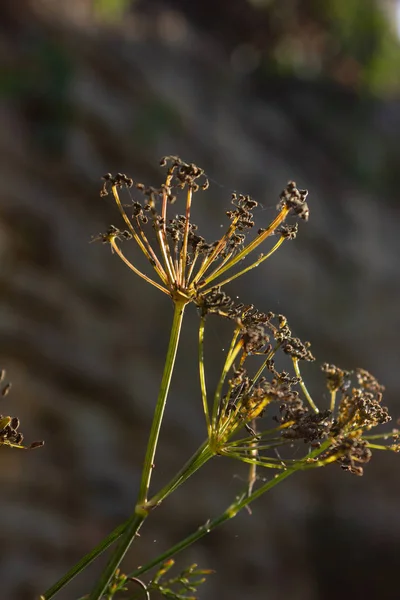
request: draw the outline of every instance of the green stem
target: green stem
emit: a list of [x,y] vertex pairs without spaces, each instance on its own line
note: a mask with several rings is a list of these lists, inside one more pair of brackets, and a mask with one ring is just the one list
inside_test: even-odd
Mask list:
[[[220,287],[229,283],[253,269],[257,267],[263,262],[269,258],[282,244],[285,239],[282,235],[278,241],[269,252],[265,255],[261,255],[255,262],[228,278],[223,281],[216,284]],[[206,279],[207,285],[216,278],[220,276],[224,271],[223,267],[217,271]],[[203,291],[205,293],[209,292],[213,288],[209,288]]]
[[[224,267],[219,270],[218,276],[230,269],[242,260],[274,232],[277,227],[285,220],[290,209],[284,207],[264,232],[259,235],[230,260]],[[210,264],[210,260],[202,273],[196,276],[197,281],[199,281]]]
[[336,399],[337,390],[332,390],[331,393],[330,409],[333,415],[335,409]]
[[209,440],[207,439],[168,484],[158,492],[149,500],[146,503],[146,508],[151,510],[156,507],[168,496],[173,492],[184,482],[211,458],[215,455],[214,454],[209,447]]
[[205,375],[204,360],[204,338],[205,320],[205,316],[202,316],[200,320],[199,333],[199,369],[200,385],[202,398],[203,408],[205,416],[207,431],[209,438],[211,434],[211,427],[207,395]]
[[91,600],[100,600],[106,589],[115,571],[123,559],[144,521],[150,512],[146,505],[152,472],[154,468],[154,460],[158,442],[160,430],[165,408],[176,357],[184,312],[187,301],[176,300],[174,314],[166,360],[148,443],[144,464],[140,488],[135,511],[129,519],[122,534],[121,539],[88,599]]
[[285,471],[276,476],[248,496],[247,493],[241,497],[219,516],[211,520],[209,520],[196,531],[145,565],[135,570],[130,576],[138,577],[142,575],[163,562],[174,556],[189,546],[209,533],[214,529],[225,522],[236,516],[236,514],[246,506],[289,476],[298,469],[294,468]]
[[280,347],[282,343],[278,343],[278,344],[268,352],[262,364],[256,373],[252,378],[252,382],[249,389],[250,393],[261,376],[263,372],[267,366],[268,361],[271,359]]
[[92,551],[87,554],[77,563],[60,579],[42,595],[45,600],[50,600],[63,588],[108,548],[119,538],[126,528],[128,522],[126,521],[113,530],[110,534],[95,547]]
[[220,525],[236,516],[245,507],[297,471],[319,466],[318,464],[307,464],[306,459],[311,459],[316,457],[322,453],[329,447],[330,441],[327,440],[318,448],[309,453],[307,456],[292,467],[276,475],[270,480],[249,495],[248,490],[243,494],[230,506],[220,515],[212,520],[209,520],[196,531],[145,565],[140,567],[129,575],[137,578],[150,570],[154,567],[174,556],[189,546],[209,533],[214,529]]
[[148,513],[139,508],[138,512],[135,511],[126,523],[123,531],[121,534],[121,539],[100,577],[100,578],[89,596],[88,600],[101,600],[105,592],[112,577],[125,555],[134,539],[138,534],[139,530],[147,517]]
[[238,354],[243,347],[241,342],[236,343],[238,337],[240,332],[240,327],[237,327],[233,335],[232,341],[226,357],[225,363],[218,383],[214,398],[213,410],[212,415],[212,429],[216,432],[218,417],[219,417],[220,401],[223,385],[225,381],[226,377],[234,362]]
[[176,301],[168,349],[160,388],[154,415],[144,463],[138,501],[138,505],[146,502],[152,473],[154,466],[154,461],[160,430],[165,408],[176,357],[179,341],[184,311],[187,301]]
[[[97,558],[102,553],[114,543],[122,534],[128,525],[129,521],[126,521],[120,525],[89,553],[85,556],[75,565],[57,582],[52,587],[47,590],[43,596],[46,600],[50,600],[76,576]],[[183,483],[199,468],[208,460],[213,456],[208,446],[208,441],[205,441],[185,465],[165,487],[147,502],[147,506],[152,508],[158,506],[168,495],[174,491]]]
[[294,368],[296,375],[300,380],[300,386],[305,396],[311,407],[314,411],[315,413],[319,413],[319,410],[308,391],[308,390],[301,375],[299,367],[299,359],[295,357],[292,357]]

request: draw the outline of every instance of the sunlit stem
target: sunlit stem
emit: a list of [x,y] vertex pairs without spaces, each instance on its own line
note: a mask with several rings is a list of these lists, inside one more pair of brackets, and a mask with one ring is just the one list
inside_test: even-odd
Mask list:
[[[250,496],[253,490],[255,484],[257,480],[257,466],[254,462],[253,464],[250,464],[249,470],[247,495]],[[258,454],[258,450],[256,447],[256,442],[253,443],[255,447],[250,450],[250,453],[253,458],[257,458]],[[251,512],[250,508],[247,509]]]
[[[98,557],[102,553],[114,543],[124,532],[127,529],[130,519],[119,526],[97,545],[91,552],[86,555],[75,565],[57,582],[52,587],[47,590],[43,596],[44,600],[50,600],[73,579]],[[148,508],[154,508],[160,504],[164,499],[174,491],[208,460],[213,456],[209,446],[208,440],[206,440],[189,460],[167,485],[146,503]]]
[[330,409],[332,413],[333,413],[335,409],[336,401],[337,390],[336,389],[331,391],[330,405]]
[[[259,439],[266,438],[271,434],[277,433],[293,425],[294,421],[289,422],[281,425],[273,429],[261,431],[256,432]],[[252,437],[248,436],[247,437],[232,441],[229,442],[229,447],[244,444],[250,442],[252,439]],[[281,441],[282,441],[282,437],[273,437],[268,439],[269,442],[275,442],[274,446]],[[284,443],[289,443],[286,439]]]
[[178,245],[176,241],[174,244],[174,248],[173,252],[174,256],[174,266],[175,272],[177,275],[177,281],[180,282],[181,280],[180,268],[179,263],[179,258]]
[[112,577],[122,561],[147,516],[150,510],[147,505],[147,499],[152,473],[155,466],[154,461],[162,422],[175,363],[186,302],[176,300],[173,320],[162,380],[155,409],[147,447],[138,498],[134,513],[130,517],[118,543],[99,579],[89,596],[89,600],[100,600],[103,596]]
[[[281,437],[276,437],[266,438],[262,440],[262,433],[257,431],[256,433],[257,437],[249,436],[245,438],[238,440],[231,441],[223,448],[237,448],[244,449],[248,448],[254,439],[258,440],[257,445],[258,449],[264,449],[273,448],[281,445],[288,444],[288,440]],[[261,441],[264,441],[265,443],[261,445]],[[276,428],[272,432],[276,433]]]
[[220,274],[227,271],[243,259],[262,243],[263,243],[265,239],[271,235],[275,230],[285,219],[290,209],[284,207],[277,216],[271,223],[267,229],[251,242],[246,246],[220,270]]
[[187,285],[188,287],[194,268],[196,263],[199,256],[199,253],[195,251],[195,253],[191,263],[189,267],[188,272],[186,278]]
[[181,273],[181,280],[182,286],[185,286],[186,280],[185,278],[186,274],[187,255],[188,243],[191,207],[193,191],[191,186],[189,186],[187,191],[185,228],[183,238],[182,246],[180,255]]
[[167,271],[168,281],[170,285],[174,284],[177,280],[177,274],[176,274],[168,242],[167,241],[166,234],[162,228],[157,231],[157,237],[162,256],[166,271]]
[[220,414],[217,426],[219,439],[223,439],[229,435],[231,435],[238,427],[233,428],[232,423],[237,425],[237,416],[240,410],[240,405],[230,411],[228,415],[226,413],[226,409],[227,403],[225,403],[223,409]]
[[276,438],[275,442],[271,439],[272,443],[268,443],[263,444],[258,442],[259,436],[258,432],[256,432],[257,437],[255,438],[249,439],[248,443],[242,445],[233,443],[229,443],[229,445],[224,445],[223,450],[227,452],[234,452],[238,451],[249,452],[252,448],[254,443],[257,450],[268,450],[276,448],[290,443],[290,440],[280,438]]
[[206,277],[205,280],[204,286],[207,285],[212,280],[217,277],[221,268],[229,261],[233,254],[233,252],[230,252],[219,264],[214,270],[211,274]]
[[368,440],[374,440],[381,439],[388,440],[392,438],[396,438],[399,434],[396,432],[388,432],[390,433],[386,433],[367,435],[362,435],[363,439]]
[[[282,244],[285,239],[282,235],[277,243],[273,247],[268,253],[259,257],[259,259],[244,269],[226,279],[221,282],[217,282],[218,287],[221,287],[226,284],[231,282],[237,278],[240,277],[249,271],[259,266],[263,262],[269,258]],[[214,279],[220,276],[225,269],[221,268],[213,276],[207,277],[207,284]],[[204,294],[205,293],[210,290],[205,290]]]
[[154,265],[154,259],[151,257],[149,249],[142,241],[134,228],[123,207],[119,197],[117,186],[113,184],[112,191],[115,201],[122,216],[130,232],[142,251],[154,267],[161,280],[166,284],[167,277],[165,272],[160,265],[160,269],[157,265]]
[[125,522],[115,529],[90,552],[87,554],[65,574],[52,586],[42,595],[45,600],[50,600],[62,589],[67,585],[80,573],[119,538],[127,526],[127,522]]
[[205,376],[204,353],[204,340],[205,318],[203,315],[200,320],[199,331],[199,370],[200,384],[203,406],[206,422],[207,431],[209,437],[211,433],[211,427],[207,396]]
[[[292,467],[282,472],[251,493],[249,497],[247,493],[241,496],[221,514],[215,518],[206,522],[193,533],[155,558],[151,561],[135,570],[130,576],[136,577],[140,576],[179,553],[209,533],[220,525],[234,517],[245,507],[281,482],[289,476],[299,470],[305,467],[303,464],[297,464]],[[50,600],[78,574],[120,537],[127,527],[127,521],[119,526],[93,550],[84,557],[73,567],[55,584],[45,592],[44,596],[45,600]],[[329,444],[325,442],[320,448],[309,454],[307,458],[311,458],[324,451]]]
[[[383,450],[394,450],[389,446],[375,444],[372,444],[368,442],[367,446],[372,449]],[[364,437],[363,439],[365,439]]]
[[240,332],[241,327],[237,327],[233,335],[232,341],[228,352],[226,358],[225,362],[216,390],[214,401],[212,417],[212,426],[215,432],[218,417],[219,407],[223,384],[224,384],[226,377],[243,345],[241,339],[237,344],[236,342]]
[[[247,489],[247,495],[250,496],[253,490],[255,484],[257,480],[257,465],[254,463],[249,466],[248,482]],[[255,459],[259,456],[259,447],[257,443],[257,439],[253,439],[255,440],[250,442],[249,455]],[[256,422],[257,421],[253,420],[252,425],[252,429],[256,432]],[[252,514],[251,508],[247,505],[247,509],[250,515]]]
[[19,444],[15,444],[6,440],[2,441],[0,441],[0,446],[6,445],[12,448],[15,448],[27,450],[31,449],[27,446],[24,446]]
[[222,434],[225,430],[225,426],[228,426],[231,420],[232,414],[229,414],[225,422],[220,426],[223,419],[226,415],[227,408],[230,402],[233,386],[234,385],[230,384],[226,395],[220,403],[218,410],[218,426],[219,434]]
[[249,496],[246,494],[241,497],[216,518],[208,520],[193,533],[173,546],[145,565],[135,570],[131,575],[134,576],[140,576],[146,573],[154,567],[164,562],[170,558],[176,555],[227,521],[235,517],[242,509],[264,493],[271,489],[290,475],[296,471],[294,469],[284,471],[256,490]]
[[169,284],[172,285],[178,282],[178,272],[174,264],[167,238],[166,227],[168,198],[167,191],[169,187],[172,176],[170,173],[167,177],[165,186],[163,186],[161,217],[162,221],[161,228],[157,226],[155,227],[156,231],[156,235],[163,259],[164,264],[167,272]]
[[214,261],[225,247],[228,241],[235,231],[238,223],[239,217],[236,217],[232,222],[227,231],[222,237],[213,251],[210,256],[205,258],[198,272],[194,278],[193,283],[199,282],[208,268]]
[[167,280],[167,277],[163,268],[156,254],[151,246],[150,242],[149,242],[138,217],[136,217],[136,221],[139,232],[141,237],[149,252],[151,257],[149,260],[153,259],[152,266],[160,276],[165,284]]
[[[304,464],[299,463],[295,463],[287,469],[276,475],[270,480],[259,487],[249,495],[246,493],[242,495],[221,514],[213,519],[208,520],[193,533],[173,546],[145,565],[138,568],[131,575],[137,577],[142,575],[163,562],[176,555],[227,521],[235,517],[241,510],[260,497],[291,475],[304,468]],[[313,451],[306,457],[309,459],[319,455],[328,447],[330,442],[325,442],[320,448]]]
[[151,509],[157,506],[168,496],[172,493],[185,481],[210,459],[214,456],[214,455],[210,448],[208,439],[207,439],[174,477],[171,481],[152,497],[146,504],[146,509]]
[[243,454],[237,453],[229,453],[229,457],[238,459],[240,461],[248,464],[260,466],[268,468],[279,469],[286,469],[286,466],[279,462],[267,462],[274,459],[262,460],[262,458],[257,459],[257,458],[250,457]]
[[268,352],[262,364],[252,379],[252,382],[250,386],[249,391],[251,391],[261,376],[267,366],[267,364],[272,358],[275,354],[279,348],[281,344],[279,342],[277,345]]
[[118,246],[116,242],[115,236],[110,236],[109,240],[112,248],[121,259],[133,272],[152,285],[161,291],[170,296],[170,292],[165,288],[159,284],[137,269],[124,255]]
[[152,423],[142,476],[140,489],[138,503],[146,503],[152,472],[154,468],[154,461],[160,430],[168,395],[178,347],[186,302],[182,301],[175,301],[174,315],[164,370]]
[[318,408],[315,404],[310,395],[305,384],[300,372],[298,361],[297,357],[292,357],[294,368],[296,375],[299,379],[300,386],[308,402],[315,413],[319,413],[319,409]]
[[168,176],[166,182],[166,186],[163,190],[162,201],[161,215],[162,219],[162,226],[164,233],[166,233],[166,229],[167,209],[168,198],[167,195],[167,191],[166,187],[169,187],[170,182],[172,176]]

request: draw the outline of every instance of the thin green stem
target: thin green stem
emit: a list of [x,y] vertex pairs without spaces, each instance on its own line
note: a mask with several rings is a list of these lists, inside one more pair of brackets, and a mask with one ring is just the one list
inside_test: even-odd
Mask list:
[[[230,277],[221,282],[217,283],[218,287],[222,287],[224,285],[231,282],[237,278],[240,277],[249,271],[257,267],[266,260],[280,247],[283,242],[285,238],[282,236],[269,252],[265,255],[261,255],[258,260],[253,263]],[[206,278],[207,285],[216,278],[220,276],[223,271],[223,267],[222,269],[217,270],[210,276]],[[211,288],[204,290],[204,294],[205,293],[209,292]]]
[[364,435],[361,437],[365,440],[375,440],[379,439],[388,440],[395,437],[397,438],[398,434],[393,432],[388,432],[390,433],[383,433],[368,435]]
[[138,275],[142,278],[147,282],[154,286],[165,294],[170,295],[169,290],[165,288],[140,271],[127,259],[118,246],[115,240],[115,236],[110,237],[110,244],[112,248],[121,259],[134,273]]
[[167,240],[166,235],[163,229],[158,230],[156,234],[160,249],[162,255],[167,276],[167,283],[170,286],[177,281],[177,274],[176,274],[169,246]]
[[[253,441],[253,436],[249,436],[237,440],[229,441],[226,447],[234,447],[244,445]],[[271,433],[275,433],[280,430],[276,428],[274,429],[266,430],[262,432],[257,431],[257,439],[262,440],[267,434]],[[269,441],[273,442],[278,441],[276,442],[282,441],[282,437],[276,436],[278,437],[269,438],[262,441]],[[287,440],[284,442],[287,443]]]
[[374,444],[372,444],[368,442],[368,447],[372,449],[383,450],[389,450],[393,451],[393,449],[389,446]]
[[127,521],[126,521],[113,530],[110,534],[95,547],[92,551],[87,554],[42,595],[45,600],[50,600],[63,588],[108,548],[121,536],[127,525]]
[[[226,257],[223,259],[221,261],[215,269],[206,277],[205,281],[204,286],[208,285],[209,281],[211,281],[220,274],[219,273],[219,272],[222,267],[232,258],[233,254],[233,252],[229,252]],[[204,287],[200,286],[202,290],[203,288]]]
[[239,262],[242,260],[258,246],[268,237],[272,234],[275,230],[285,219],[289,211],[289,209],[285,207],[280,212],[274,220],[270,224],[267,229],[246,246],[227,263],[224,267],[219,270],[219,275],[229,270]]
[[125,555],[134,539],[138,534],[139,530],[143,524],[148,514],[147,512],[140,508],[138,508],[128,520],[121,536],[121,539],[115,550],[112,554],[109,561],[101,575],[101,576],[91,593],[88,600],[100,600],[103,596],[112,577]]
[[[143,243],[133,226],[124,209],[120,200],[116,184],[112,186],[112,191],[115,201],[122,216],[130,232],[142,251],[151,263],[155,262],[154,261],[154,257],[152,257],[147,246]],[[154,267],[159,276],[161,280],[165,283],[167,282],[167,278],[165,273],[157,259]]]
[[[46,600],[50,600],[75,577],[81,572],[120,537],[128,525],[129,521],[127,520],[116,528],[89,553],[86,555],[75,565],[57,582],[52,587],[47,590],[43,596]],[[213,456],[206,440],[184,466],[164,488],[148,501],[147,506],[153,508],[160,505],[163,500],[183,483],[199,468],[208,460]]]
[[217,517],[204,523],[199,529],[145,565],[135,570],[131,575],[136,577],[145,574],[154,567],[166,561],[191,545],[209,533],[217,527],[227,521],[236,516],[239,511],[261,495],[282,481],[297,470],[291,469],[277,475],[267,483],[249,495],[241,496],[238,501],[234,503],[225,511]]
[[331,392],[330,405],[330,409],[333,415],[334,409],[335,411],[336,400],[337,390],[332,390]]
[[[266,468],[279,469],[286,469],[286,465],[278,462],[271,463],[266,460],[262,460],[262,456],[258,459],[249,456],[241,453],[229,453],[229,457],[251,465],[256,465],[261,466]],[[270,459],[273,460],[275,459]]]
[[209,446],[209,440],[207,439],[168,484],[153,496],[146,504],[146,509],[152,509],[156,507],[168,496],[174,491],[195,472],[205,464],[208,460],[214,456],[214,455]]
[[193,192],[192,187],[188,187],[186,206],[186,215],[185,226],[180,256],[181,274],[181,278],[180,276],[182,286],[185,286],[186,280],[185,278],[186,276],[187,252],[189,232],[190,218],[190,213],[192,200],[192,196]]
[[319,413],[319,410],[308,391],[303,379],[301,375],[298,363],[299,362],[297,358],[293,357],[292,358],[294,368],[296,375],[300,380],[300,386],[305,396],[311,407],[314,411],[315,413]]
[[[270,480],[249,495],[247,490],[230,506],[219,516],[207,522],[201,526],[193,533],[145,565],[140,567],[133,572],[130,576],[138,577],[146,573],[154,567],[164,562],[185,549],[209,533],[217,527],[227,521],[233,518],[245,507],[294,473],[305,468],[304,463],[300,462],[299,463],[276,475]],[[328,447],[329,441],[323,443],[319,449],[316,449],[307,455],[308,459],[316,457],[320,454]]]
[[236,217],[232,222],[226,232],[219,241],[214,249],[210,255],[205,257],[200,267],[198,272],[194,278],[192,282],[194,284],[200,281],[210,265],[214,263],[218,256],[225,247],[228,241],[236,230],[237,224],[239,217]]
[[190,279],[192,275],[195,265],[198,259],[199,255],[198,251],[195,251],[194,258],[193,256],[192,261],[188,269],[188,272],[186,276],[186,287],[189,287],[190,283]]
[[[253,490],[255,484],[257,480],[257,464],[250,464],[249,468],[248,483],[247,492],[247,496],[250,496]],[[256,439],[250,443],[250,454],[253,458],[257,458],[259,455],[259,449],[257,445],[257,441]],[[256,420],[253,420],[251,425],[252,429],[256,432],[257,426]],[[251,511],[250,507],[246,507],[249,512],[251,515]]]
[[175,307],[165,365],[154,415],[147,448],[142,475],[138,501],[138,504],[145,504],[146,501],[153,469],[154,469],[154,460],[159,437],[160,430],[165,408],[176,357],[186,302],[182,301],[176,301]]
[[226,377],[243,345],[241,341],[236,343],[237,338],[240,332],[240,326],[235,331],[233,336],[231,345],[228,352],[222,372],[219,380],[214,398],[214,401],[212,417],[212,425],[214,429],[216,429],[218,416],[219,406],[223,385],[225,381]]
[[115,571],[123,559],[144,521],[150,512],[146,505],[152,472],[154,468],[154,460],[161,426],[174,367],[186,302],[176,301],[169,343],[163,375],[150,433],[144,464],[138,499],[134,512],[129,519],[118,544],[96,585],[89,596],[89,600],[100,600],[106,589]]
[[269,362],[279,348],[281,344],[282,343],[278,343],[278,344],[268,352],[262,364],[256,373],[252,378],[252,382],[250,386],[249,391],[251,391],[261,376],[263,372],[267,366],[268,360]]
[[211,426],[210,419],[207,396],[205,376],[204,355],[204,338],[205,320],[205,316],[202,316],[200,320],[199,331],[199,369],[200,385],[202,398],[203,408],[205,416],[207,431],[209,437],[211,433]]
[[[231,451],[233,452],[242,451],[247,452],[251,451],[251,448],[254,441],[250,441],[247,445],[237,445],[230,444],[223,447],[224,453],[229,455]],[[282,440],[282,438],[278,438],[277,442],[270,444],[258,444],[257,440],[254,438],[256,445],[257,450],[266,450],[276,448],[280,446],[288,444],[288,440]],[[272,459],[270,460],[276,460]],[[281,459],[276,459],[277,460]]]

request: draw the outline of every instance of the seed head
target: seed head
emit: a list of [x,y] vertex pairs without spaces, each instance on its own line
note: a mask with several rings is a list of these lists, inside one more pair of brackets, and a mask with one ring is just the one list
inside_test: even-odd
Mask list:
[[[230,223],[222,237],[214,241],[207,241],[198,231],[198,227],[191,219],[193,194],[209,189],[209,181],[202,169],[193,163],[186,163],[176,156],[167,156],[160,161],[160,165],[166,168],[166,177],[160,187],[147,186],[122,173],[115,175],[108,173],[103,177],[104,182],[100,193],[102,197],[112,193],[127,228],[122,231],[112,225],[106,233],[95,237],[111,245],[113,251],[138,275],[177,301],[184,303],[193,302],[204,308],[213,297],[215,286],[213,282],[229,271],[229,277],[216,283],[219,288],[257,266],[266,259],[287,239],[294,239],[297,233],[297,224],[289,225],[284,222],[290,213],[307,221],[309,211],[306,202],[307,190],[298,190],[294,182],[290,182],[280,196],[277,216],[268,227],[259,229],[256,237],[248,241],[248,236],[255,223],[253,211],[257,208],[257,202],[248,195],[233,193],[231,200],[233,208],[227,212]],[[120,241],[134,239],[156,273],[156,280],[138,270],[121,249]],[[259,255],[257,259],[246,267],[238,270],[238,265],[267,239],[274,234],[279,235],[279,239],[268,253]],[[187,193],[184,214],[170,214],[171,209],[183,191]],[[123,190],[130,195],[130,202],[127,206],[121,202],[119,193]],[[147,231],[148,224],[152,227],[156,237]],[[204,299],[209,293],[209,300]]]
[[[24,438],[23,434],[19,431],[20,421],[18,417],[4,416],[0,414],[0,446],[4,446],[4,445],[15,448],[30,449],[44,445],[44,441],[34,442],[29,446],[24,446],[23,443]],[[8,394],[11,388],[11,383],[7,383],[2,388],[0,393],[3,397]],[[0,370],[0,382],[3,382],[5,375],[5,370]]]

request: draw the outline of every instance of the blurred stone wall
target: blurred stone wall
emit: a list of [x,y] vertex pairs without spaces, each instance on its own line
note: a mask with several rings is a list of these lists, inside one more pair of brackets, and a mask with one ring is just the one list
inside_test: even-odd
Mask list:
[[[288,244],[267,263],[229,288],[244,301],[287,315],[296,334],[311,340],[317,360],[370,369],[387,387],[387,404],[399,415],[398,337],[399,325],[399,197],[398,186],[400,110],[397,94],[376,98],[332,81],[311,80],[248,69],[255,55],[235,52],[210,28],[210,32],[178,3],[134,3],[119,21],[94,12],[90,2],[71,0],[66,3],[39,1],[1,4],[0,46],[3,63],[0,112],[0,306],[1,362],[15,385],[1,412],[18,414],[28,437],[47,440],[45,448],[28,454],[3,448],[0,459],[3,480],[0,507],[2,598],[28,600],[39,594],[131,512],[172,318],[170,302],[139,280],[100,243],[89,244],[90,238],[119,220],[111,199],[99,199],[100,176],[107,171],[124,171],[155,186],[159,181],[158,157],[175,153],[204,167],[212,180],[211,190],[195,199],[195,220],[209,239],[217,236],[233,189],[252,194],[261,204],[256,221],[261,227],[273,217],[279,192],[290,178],[310,191],[311,218],[294,243]],[[392,599],[399,563],[400,520],[397,512],[400,493],[397,456],[375,456],[361,481],[334,468],[297,477],[258,502],[251,517],[245,513],[180,557],[182,567],[192,561],[217,570],[201,597],[309,600],[358,597]],[[224,508],[240,488],[247,472],[216,460],[155,512],[127,559],[127,568],[141,564]],[[205,436],[197,387],[195,335],[196,314],[190,313],[170,399],[155,481],[164,482]],[[210,331],[209,366],[215,376],[225,337],[218,328]],[[59,597],[72,600],[85,592],[100,568],[100,562]],[[322,382],[316,364],[305,372],[316,394]]]

